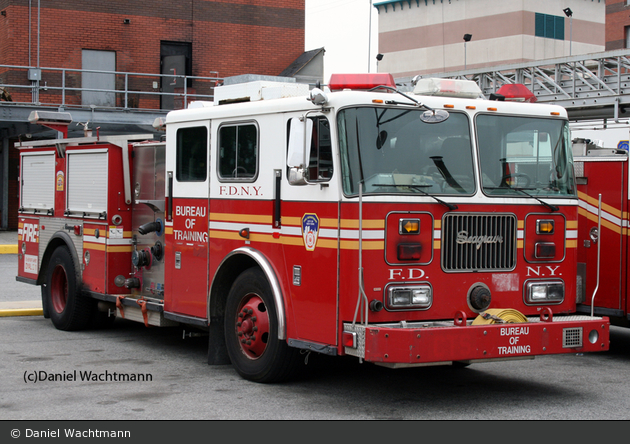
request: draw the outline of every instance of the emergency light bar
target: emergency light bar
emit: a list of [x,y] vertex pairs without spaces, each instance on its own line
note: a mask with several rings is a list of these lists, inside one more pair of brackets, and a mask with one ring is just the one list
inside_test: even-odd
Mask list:
[[516,101],[533,103],[537,101],[536,97],[525,85],[521,84],[504,84],[497,92],[496,94],[504,97],[504,101]]
[[392,75],[387,73],[368,73],[366,74],[332,74],[328,86],[331,91],[348,89],[355,90],[368,90],[380,86],[386,86],[396,88],[396,84]]
[[68,127],[72,120],[70,113],[64,112],[42,111],[32,111],[27,120],[32,124],[36,124],[44,126],[62,133],[64,138],[67,138]]
[[477,98],[482,95],[482,93],[479,87],[474,81],[457,79],[427,78],[423,79],[419,79],[415,85],[413,93],[417,95],[434,96],[441,96],[461,98]]

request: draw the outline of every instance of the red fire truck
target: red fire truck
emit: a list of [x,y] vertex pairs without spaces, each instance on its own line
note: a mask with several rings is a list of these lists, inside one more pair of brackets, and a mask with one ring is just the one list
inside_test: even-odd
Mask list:
[[[165,142],[137,136],[74,138],[21,143],[18,281],[41,285],[44,309],[57,329],[72,330],[110,323],[113,315],[152,326],[191,325],[209,333],[209,364],[232,364],[242,377],[259,382],[279,381],[291,375],[304,351],[351,357],[391,368],[529,358],[549,354],[603,351],[609,348],[609,318],[576,314],[578,207],[567,113],[562,107],[505,100],[485,100],[474,82],[420,78],[411,92],[398,91],[391,74],[334,74],[328,85],[310,90],[303,85],[265,81],[219,87],[213,103],[193,102],[188,109],[170,112],[165,119]],[[31,120],[59,129],[72,117],[41,113]]]
[[628,242],[630,177],[628,167],[628,151],[621,149],[605,149],[586,139],[573,139],[573,149],[575,170],[579,201],[578,221],[578,312],[608,316],[613,324],[627,327],[630,326],[630,303],[628,299]]

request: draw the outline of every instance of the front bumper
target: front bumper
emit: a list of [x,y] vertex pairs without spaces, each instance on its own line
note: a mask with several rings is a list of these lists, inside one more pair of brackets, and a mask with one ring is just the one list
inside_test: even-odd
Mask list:
[[453,321],[433,322],[406,322],[387,324],[362,324],[344,323],[344,334],[351,334],[355,336],[356,347],[344,347],[345,354],[359,357],[366,361],[393,367],[439,364],[453,362],[466,362],[528,358],[543,355],[605,351],[609,349],[609,337],[610,323],[608,317],[595,317],[576,315],[556,316],[527,317],[527,323],[502,323],[479,325],[474,325],[463,317],[457,318]]

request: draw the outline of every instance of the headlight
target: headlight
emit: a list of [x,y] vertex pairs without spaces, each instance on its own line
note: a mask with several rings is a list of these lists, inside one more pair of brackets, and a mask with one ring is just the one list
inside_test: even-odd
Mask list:
[[564,283],[561,281],[530,281],[526,283],[526,304],[541,304],[552,303],[556,304],[561,303],[564,299]]
[[420,285],[416,286],[391,286],[386,289],[387,295],[387,308],[391,310],[404,309],[425,309],[431,306],[432,302],[432,288],[428,285]]

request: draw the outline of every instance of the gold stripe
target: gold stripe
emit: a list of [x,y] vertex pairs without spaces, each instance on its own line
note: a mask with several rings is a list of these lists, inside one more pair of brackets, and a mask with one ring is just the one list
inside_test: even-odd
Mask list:
[[209,220],[212,221],[237,222],[243,222],[258,223],[271,224],[273,220],[271,215],[254,215],[246,214],[224,213],[215,213],[211,212],[209,215]]
[[[210,213],[209,218],[210,221],[226,222],[245,222],[268,224],[273,222],[272,216],[268,215],[259,215],[228,213]],[[365,219],[363,222],[363,228],[368,229],[382,229],[386,226],[383,219]],[[282,216],[282,224],[289,226],[301,226],[302,222],[302,217],[288,216]],[[340,222],[341,228],[345,229],[350,228],[359,229],[359,219],[342,219]],[[323,228],[337,228],[338,224],[338,220],[334,218],[322,218],[319,225]],[[436,225],[439,229],[440,222],[436,221]],[[167,227],[165,232],[170,234]]]
[[83,244],[83,248],[86,249],[101,251],[105,251],[106,250],[106,246],[103,244],[94,243],[88,242],[84,242]]
[[173,227],[169,226],[167,227],[165,227],[165,234],[173,234]]
[[438,251],[441,247],[441,241],[439,240],[434,240],[433,245],[434,249],[438,249]]
[[[599,200],[587,195],[587,194],[582,192],[578,192],[578,196],[581,200],[585,201],[598,209],[599,204]],[[621,210],[611,206],[602,202],[602,211],[605,211],[617,217],[621,218],[622,214]]]
[[576,220],[574,221],[567,221],[566,224],[566,228],[569,229],[577,229],[578,227],[578,221]]
[[517,240],[517,248],[519,249],[523,249],[523,240]]
[[[384,220],[380,219],[373,220],[371,219],[363,219],[362,224],[364,229],[384,229],[385,225]],[[341,228],[348,229],[353,229],[351,228],[359,229],[359,219],[341,219]]]
[[434,229],[441,229],[441,220],[434,220]]
[[[618,234],[622,234],[621,227],[606,220],[602,218],[601,222],[603,227],[607,228]],[[593,214],[582,208],[579,208],[578,213],[583,216],[584,216],[589,220],[595,222],[599,221],[597,215]]]
[[132,250],[132,246],[108,246],[107,248],[107,252],[110,253],[114,253],[131,252]]
[[[380,250],[384,249],[384,241],[363,241],[363,250]],[[340,241],[341,249],[346,249],[359,250],[359,240],[355,241]]]
[[524,227],[524,220],[518,220],[517,223],[517,228],[519,229],[523,229]]
[[565,242],[566,248],[577,248],[577,240],[573,239],[569,240],[566,240],[566,244]]
[[[283,236],[277,240],[272,235],[264,234],[251,234],[249,241],[255,242],[259,242],[280,244],[290,246],[303,246],[303,238],[295,236]],[[213,239],[240,240],[245,240],[237,234],[239,233],[224,231],[210,230],[209,237]],[[316,248],[337,249],[338,243],[337,239],[327,239],[319,238],[317,242]],[[384,248],[384,241],[363,241],[363,248],[367,250],[378,250]],[[358,241],[343,241],[339,242],[342,249],[349,249],[358,250],[359,242]]]

